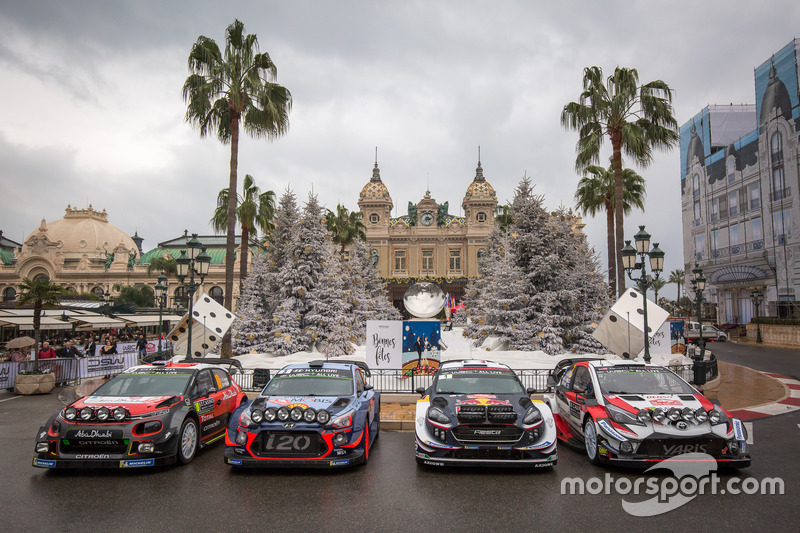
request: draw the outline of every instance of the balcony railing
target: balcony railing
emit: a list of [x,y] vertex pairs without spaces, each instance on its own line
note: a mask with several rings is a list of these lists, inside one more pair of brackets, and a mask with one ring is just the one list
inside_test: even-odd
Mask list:
[[731,245],[730,248],[730,255],[735,255],[741,253],[741,246],[737,244],[738,245]]

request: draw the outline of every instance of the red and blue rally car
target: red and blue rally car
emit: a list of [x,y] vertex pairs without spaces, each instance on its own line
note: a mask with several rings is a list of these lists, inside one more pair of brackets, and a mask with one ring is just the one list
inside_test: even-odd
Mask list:
[[379,436],[380,396],[365,380],[372,375],[364,362],[343,361],[333,362],[313,361],[306,364],[288,365],[275,374],[257,398],[236,410],[229,423],[226,436],[225,463],[234,467],[334,467],[349,466],[367,462],[372,444]]

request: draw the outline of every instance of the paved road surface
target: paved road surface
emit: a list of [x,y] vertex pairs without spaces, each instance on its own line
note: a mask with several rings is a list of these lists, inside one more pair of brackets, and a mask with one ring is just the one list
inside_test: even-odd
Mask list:
[[[800,464],[796,458],[800,442],[800,412],[754,422],[753,466],[737,475],[758,478],[781,476],[785,482],[785,496],[700,495],[678,509],[656,517],[634,517],[623,512],[621,495],[560,495],[561,479],[577,476],[587,482],[592,476],[637,479],[640,473],[591,466],[582,454],[560,446],[558,464],[554,469],[530,471],[474,469],[433,470],[417,467],[412,456],[413,433],[382,432],[368,465],[340,471],[255,471],[233,472],[222,461],[222,445],[202,451],[191,465],[146,471],[110,472],[52,472],[31,467],[33,437],[39,426],[60,405],[55,394],[22,398],[0,391],[0,465],[2,469],[0,529],[4,531],[234,531],[529,531],[658,530],[727,531],[761,528],[796,530],[800,519]],[[624,496],[632,501],[645,501],[649,496]]]

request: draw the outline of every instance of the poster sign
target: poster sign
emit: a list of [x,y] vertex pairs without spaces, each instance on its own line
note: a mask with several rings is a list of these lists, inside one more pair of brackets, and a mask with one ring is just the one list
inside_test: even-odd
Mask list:
[[440,354],[441,324],[438,320],[412,320],[403,322],[402,361],[402,368],[403,372],[430,373],[435,372],[441,360]]
[[125,369],[138,364],[138,356],[136,352],[81,358],[79,361],[81,378],[100,377],[107,375],[120,373]]
[[382,321],[368,320],[366,328],[367,347],[366,362],[371,368],[386,369],[400,369],[402,364],[402,341],[403,321]]

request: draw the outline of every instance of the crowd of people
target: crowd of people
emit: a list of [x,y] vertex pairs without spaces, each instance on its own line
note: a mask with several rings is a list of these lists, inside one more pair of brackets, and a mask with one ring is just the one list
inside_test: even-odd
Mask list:
[[[37,353],[37,359],[68,358],[79,358],[115,354],[119,353],[118,348],[118,343],[135,342],[138,355],[143,358],[147,353],[147,346],[148,340],[158,340],[157,334],[148,335],[142,329],[134,330],[130,328],[119,331],[111,329],[98,335],[91,331],[77,335],[73,337],[57,335],[43,337],[41,345]],[[0,361],[25,361],[30,359],[31,348],[25,349],[16,349],[0,355]]]

